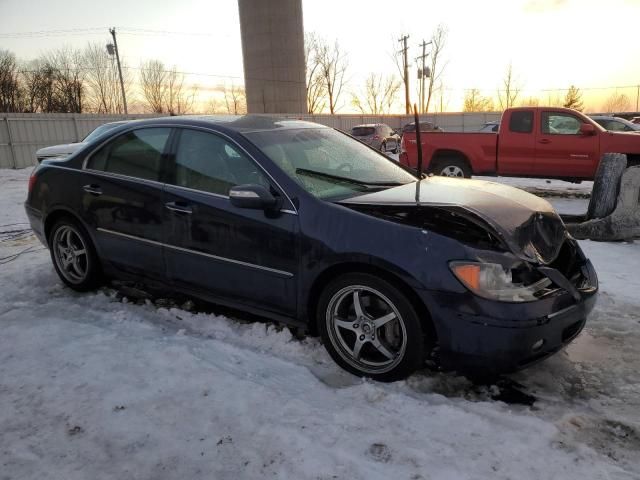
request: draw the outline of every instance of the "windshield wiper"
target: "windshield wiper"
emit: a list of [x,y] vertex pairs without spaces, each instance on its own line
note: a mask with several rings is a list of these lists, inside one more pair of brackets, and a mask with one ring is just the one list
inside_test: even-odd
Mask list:
[[301,168],[297,168],[296,173],[320,178],[324,178],[365,187],[390,187],[404,185],[404,183],[391,181],[371,182],[353,179],[353,178],[339,176],[323,172]]

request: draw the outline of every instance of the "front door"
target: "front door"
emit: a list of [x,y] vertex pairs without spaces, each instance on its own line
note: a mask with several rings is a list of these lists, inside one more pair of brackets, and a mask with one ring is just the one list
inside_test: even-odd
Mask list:
[[297,215],[290,205],[285,204],[284,211],[277,213],[268,213],[261,210],[243,209],[232,206],[228,197],[229,189],[235,185],[251,183],[263,185],[282,195],[261,168],[235,143],[225,136],[208,131],[184,128],[179,130],[172,171],[169,175],[165,193],[166,259],[168,276],[174,281],[192,290],[202,290],[218,298],[286,315],[294,315],[296,307],[296,284],[298,269]]
[[570,113],[550,110],[541,112],[540,132],[537,136],[536,151],[536,171],[547,173],[551,176],[569,178],[588,178],[593,176],[593,166],[598,164],[599,136],[580,134],[580,128],[583,122],[579,117]]
[[164,152],[171,129],[148,127],[126,132],[106,144],[89,157],[85,170],[86,185],[83,186],[82,215],[86,223],[97,229],[96,236],[97,246],[102,257],[117,268],[134,274],[161,279],[165,274],[162,244],[164,232],[162,224],[164,212],[162,173],[167,159]]

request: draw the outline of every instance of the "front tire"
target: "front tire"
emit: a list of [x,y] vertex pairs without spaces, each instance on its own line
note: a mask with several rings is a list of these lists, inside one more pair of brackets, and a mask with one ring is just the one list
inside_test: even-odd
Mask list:
[[361,273],[354,273],[341,276],[332,281],[323,291],[318,304],[317,315],[318,329],[326,349],[336,363],[344,369],[356,375],[369,377],[375,380],[388,382],[403,379],[422,366],[424,362],[425,348],[422,325],[410,301],[396,288],[388,282],[372,275]]
[[101,271],[99,261],[91,240],[85,229],[76,222],[68,218],[64,218],[57,221],[54,225],[49,236],[49,248],[54,267],[61,280],[72,289],[82,292],[92,290],[99,286],[101,282]]

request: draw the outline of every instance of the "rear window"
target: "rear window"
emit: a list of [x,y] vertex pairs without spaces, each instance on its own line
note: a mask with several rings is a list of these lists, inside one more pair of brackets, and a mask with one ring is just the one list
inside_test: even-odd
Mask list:
[[512,132],[521,133],[531,133],[533,130],[533,111],[512,111],[508,129]]
[[[423,131],[429,131],[434,129],[435,128],[433,124],[429,122],[420,122],[420,130]],[[410,132],[415,132],[416,130],[415,123],[411,123],[406,125],[403,127],[403,133]]]
[[375,127],[353,127],[351,131],[351,135],[354,136],[365,136],[374,135],[375,131]]

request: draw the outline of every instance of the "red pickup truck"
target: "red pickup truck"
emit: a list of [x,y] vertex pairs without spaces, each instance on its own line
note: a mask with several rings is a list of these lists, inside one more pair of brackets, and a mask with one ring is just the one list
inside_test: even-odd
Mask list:
[[[498,133],[421,132],[424,170],[439,175],[466,177],[477,175],[519,176],[562,179],[576,181],[593,179],[601,156],[605,153],[627,153],[628,165],[640,164],[640,134],[607,131],[588,117],[572,109],[548,107],[523,107],[508,109],[503,113]],[[408,132],[403,135],[401,143],[400,163],[413,168],[417,168],[417,149],[415,132]]]

